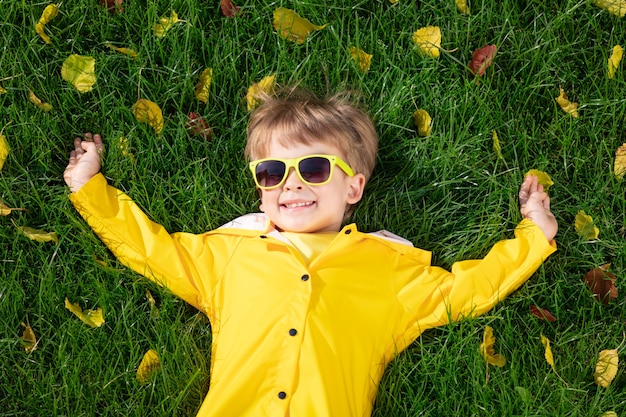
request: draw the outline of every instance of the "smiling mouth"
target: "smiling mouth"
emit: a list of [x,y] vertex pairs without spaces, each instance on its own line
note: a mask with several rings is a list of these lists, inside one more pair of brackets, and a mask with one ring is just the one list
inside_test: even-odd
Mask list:
[[283,204],[282,206],[288,209],[310,206],[314,204],[314,202],[301,202],[297,203],[293,203]]

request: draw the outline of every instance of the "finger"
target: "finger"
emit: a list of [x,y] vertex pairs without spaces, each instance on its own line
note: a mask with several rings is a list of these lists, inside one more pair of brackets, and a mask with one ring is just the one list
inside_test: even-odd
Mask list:
[[72,164],[76,162],[76,153],[73,149],[70,153],[69,158],[69,164]]
[[543,205],[546,210],[550,211],[550,198],[547,194],[543,201]]
[[97,151],[101,154],[104,153],[105,150],[101,135],[97,134],[96,133],[93,137],[93,141],[96,146]]
[[82,142],[81,138],[77,137],[74,140],[74,151],[76,158],[79,158],[83,153]]
[[93,141],[93,138],[91,133],[90,132],[86,132],[84,136],[85,136],[85,141],[89,141],[89,142]]

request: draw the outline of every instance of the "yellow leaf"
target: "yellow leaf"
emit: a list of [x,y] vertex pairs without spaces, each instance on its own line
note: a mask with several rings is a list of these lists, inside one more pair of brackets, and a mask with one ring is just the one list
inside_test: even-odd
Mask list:
[[[614,165],[614,173],[617,179],[622,179],[626,174],[626,142],[616,149],[616,155]],[[0,169],[2,165],[1,162],[1,154],[0,157]],[[0,151],[1,153],[1,148]]]
[[427,111],[422,109],[417,109],[413,114],[413,119],[414,123],[417,128],[417,131],[420,136],[425,137],[430,136],[432,120],[431,117]]
[[95,74],[95,59],[89,56],[83,56],[75,54],[72,54],[63,62],[61,72],[62,78],[73,85],[79,92],[88,92],[92,90],[96,81]]
[[35,29],[37,33],[47,44],[51,44],[51,40],[49,36],[44,32],[45,25],[58,15],[58,5],[54,4],[49,4],[44,10],[38,22],[35,26]]
[[102,326],[105,321],[103,317],[102,309],[100,308],[93,310],[88,309],[84,310],[76,303],[72,303],[65,297],[65,307],[75,315],[83,322],[91,327],[96,328]]
[[613,14],[619,17],[623,17],[626,13],[626,0],[594,0],[593,3],[597,6],[604,9]]
[[310,33],[316,30],[318,31],[324,29],[327,25],[327,24],[320,26],[312,24],[309,20],[303,18],[293,10],[281,7],[276,9],[273,14],[273,27],[283,39],[294,41],[298,44],[304,43]]
[[543,187],[545,192],[547,193],[549,189],[554,183],[553,181],[547,173],[539,170],[534,169],[530,169],[525,175],[525,177],[530,175],[532,176],[536,176],[538,179],[538,184],[541,184]]
[[275,85],[275,75],[265,76],[260,82],[254,84],[248,88],[248,91],[246,96],[248,109],[249,111],[255,108],[260,104],[259,96],[262,92],[269,95],[273,94]]
[[584,210],[580,210],[577,214],[575,218],[575,228],[578,234],[583,238],[587,240],[597,239],[599,235],[599,229],[595,225],[591,216],[587,215]]
[[497,133],[495,130],[492,130],[493,145],[493,149],[499,159],[504,159],[501,151],[501,147]]
[[604,412],[600,417],[618,417],[617,413],[613,411],[606,411],[608,412]]
[[393,4],[398,3],[399,0],[389,0],[391,4],[392,3]]
[[429,27],[424,27],[414,32],[413,39],[414,42],[419,48],[420,53],[434,58],[438,58],[440,54],[441,42],[441,32],[439,27],[435,26],[427,26]]
[[570,102],[564,90],[560,87],[560,95],[556,99],[557,102],[562,109],[568,114],[575,118],[579,117],[577,110],[578,104],[577,102]]
[[494,347],[496,339],[493,335],[493,330],[490,326],[486,326],[483,336],[483,341],[480,345],[480,352],[482,356],[488,364],[494,365],[499,367],[503,367],[507,361],[503,355],[495,353],[495,349]]
[[29,90],[29,100],[39,108],[45,112],[49,112],[53,108],[50,104],[46,102],[42,102],[33,92]]
[[7,93],[7,90],[0,85],[0,94],[4,94]]
[[613,78],[615,73],[619,66],[619,64],[623,56],[623,49],[619,44],[613,47],[611,58],[609,56],[608,63],[608,78],[611,79]]
[[543,335],[541,335],[541,341],[545,349],[545,351],[544,356],[547,362],[552,368],[555,372],[555,364],[552,351],[550,345],[550,340],[546,337]]
[[10,150],[6,136],[3,135],[1,131],[0,132],[0,170],[1,170],[8,156]]
[[25,236],[32,240],[39,242],[49,242],[51,241],[58,244],[58,237],[56,232],[48,232],[40,230],[35,229],[30,227],[17,227]]
[[136,373],[136,377],[140,384],[144,384],[148,382],[151,377],[160,369],[161,365],[159,357],[156,351],[150,348],[144,355],[141,361]]
[[153,31],[157,37],[163,37],[173,26],[175,24],[179,22],[178,16],[176,12],[172,9],[170,17],[160,17],[159,22],[153,25]]
[[155,103],[147,99],[140,99],[132,106],[132,111],[137,120],[140,122],[149,124],[154,129],[157,134],[160,134],[164,125],[164,121],[160,107]]
[[137,58],[138,57],[138,53],[131,49],[122,47],[117,47],[109,43],[106,43],[106,46],[111,49],[115,51],[131,57],[133,58]]
[[159,315],[159,311],[157,307],[156,306],[156,302],[154,298],[149,290],[146,290],[146,297],[150,305],[151,310],[151,314],[155,315],[153,316],[157,316]]
[[373,55],[367,53],[361,49],[353,46],[348,49],[353,59],[359,67],[360,71],[364,73],[369,72],[371,61]]
[[468,5],[467,4],[466,0],[455,0],[456,2],[457,7],[460,13],[467,15],[469,15],[470,14],[470,10]]
[[35,334],[31,326],[27,324],[21,323],[24,329],[22,336],[22,345],[26,353],[29,354],[35,350],[36,350],[38,342]]
[[197,100],[204,102],[202,103],[207,103],[210,90],[210,86],[211,84],[213,71],[212,68],[207,68],[200,74],[199,81],[195,88],[195,96]]
[[11,208],[7,206],[0,200],[0,216],[6,216],[10,214],[11,214],[12,211],[26,211],[26,209],[22,208]]
[[617,373],[619,360],[617,348],[612,350],[605,350],[601,351],[595,368],[594,377],[595,382],[600,386],[606,388],[611,384]]

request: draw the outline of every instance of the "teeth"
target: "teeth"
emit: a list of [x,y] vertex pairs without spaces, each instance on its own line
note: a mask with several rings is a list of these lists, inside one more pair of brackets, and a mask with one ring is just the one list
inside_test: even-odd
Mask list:
[[312,202],[302,202],[300,203],[295,203],[285,204],[285,207],[288,208],[294,208],[306,206],[313,204]]

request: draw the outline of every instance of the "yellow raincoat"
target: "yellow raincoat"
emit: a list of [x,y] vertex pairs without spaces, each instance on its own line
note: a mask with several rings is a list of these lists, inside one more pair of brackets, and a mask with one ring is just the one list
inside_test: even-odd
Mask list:
[[451,272],[430,265],[431,254],[387,232],[368,234],[360,232],[354,224],[345,226],[322,253],[309,262],[275,230],[263,214],[248,214],[214,231],[197,235],[186,233],[169,234],[163,227],[151,221],[127,195],[108,185],[103,175],[97,175],[70,198],[79,212],[120,261],[139,273],[167,287],[175,294],[205,313],[211,321],[213,336],[210,389],[197,416],[292,416],[341,417],[370,415],[380,379],[387,364],[425,330],[460,318],[484,313],[526,281],[547,257],[556,250],[532,222],[524,220],[515,229],[515,239],[498,242],[484,259],[454,263]]

